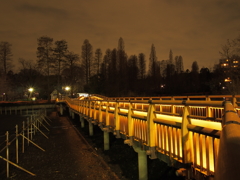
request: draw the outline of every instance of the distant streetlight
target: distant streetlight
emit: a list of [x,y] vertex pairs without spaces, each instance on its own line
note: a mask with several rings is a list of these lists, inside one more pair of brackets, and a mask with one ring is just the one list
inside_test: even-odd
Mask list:
[[29,88],[28,90],[29,92],[33,92],[33,88]]
[[29,97],[29,99],[31,99],[32,93],[34,89],[33,88],[29,88],[28,91],[30,92]]
[[70,95],[69,94],[70,87],[68,86],[65,87],[66,95]]
[[69,91],[70,89],[69,85],[68,87],[67,85],[65,88],[66,91]]

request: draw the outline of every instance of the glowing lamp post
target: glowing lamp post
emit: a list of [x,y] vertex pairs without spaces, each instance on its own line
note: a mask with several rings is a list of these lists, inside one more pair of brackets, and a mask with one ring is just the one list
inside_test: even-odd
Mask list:
[[65,87],[66,95],[70,94],[69,93],[70,87],[68,86]]
[[33,88],[29,88],[28,91],[30,92],[29,96],[29,100],[31,98],[33,90],[35,90]]

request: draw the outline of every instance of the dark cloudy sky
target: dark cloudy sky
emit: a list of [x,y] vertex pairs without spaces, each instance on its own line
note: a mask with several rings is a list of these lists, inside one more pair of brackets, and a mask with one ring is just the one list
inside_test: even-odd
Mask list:
[[113,49],[117,46],[120,36],[124,39],[126,52],[129,56],[135,54],[144,53],[149,60],[151,44],[155,45],[157,56],[159,60],[168,59],[170,48],[173,52],[173,56],[182,55],[184,63],[184,69],[190,68],[193,61],[197,61],[200,67],[212,67],[217,62],[220,57],[219,53],[222,44],[226,43],[226,39],[235,39],[240,33],[240,0],[136,0],[43,0],[39,1],[35,0],[0,0],[0,41],[7,41],[12,44],[13,58],[17,65],[18,58],[22,58],[36,60],[37,38],[46,35],[56,40],[65,39],[68,43],[70,51],[81,54],[81,49],[84,39],[88,39],[92,45],[94,49],[101,48],[104,54],[107,48]]

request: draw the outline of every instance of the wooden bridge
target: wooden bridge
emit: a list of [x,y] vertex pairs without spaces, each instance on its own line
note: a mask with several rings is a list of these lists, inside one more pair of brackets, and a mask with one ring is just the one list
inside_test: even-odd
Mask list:
[[228,179],[238,179],[238,163],[240,160],[240,120],[238,115],[239,109],[237,100],[240,96],[223,95],[219,96],[188,96],[166,97],[134,97],[109,98],[97,95],[90,95],[92,96],[75,99],[67,98],[57,101],[60,105],[60,113],[63,114],[63,107],[62,103],[66,103],[72,116],[79,113],[82,126],[84,126],[84,120],[89,121],[89,133],[93,136],[93,125],[97,125],[103,130],[104,136],[104,149],[109,151],[109,133],[114,133],[115,137],[125,139],[124,143],[131,145],[138,154],[139,175],[139,179],[143,180],[147,179],[147,157],[153,159],[157,158],[178,169],[176,173],[180,176],[185,176],[186,179],[215,179],[219,180]]

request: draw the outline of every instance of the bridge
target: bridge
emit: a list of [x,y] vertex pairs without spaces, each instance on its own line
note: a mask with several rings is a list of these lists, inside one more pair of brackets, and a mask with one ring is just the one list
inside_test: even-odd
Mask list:
[[110,150],[109,137],[109,133],[113,133],[116,137],[125,139],[124,143],[132,146],[138,154],[138,160],[139,180],[146,180],[148,176],[147,161],[147,157],[153,159],[157,158],[178,169],[176,173],[180,176],[185,176],[186,179],[215,179],[219,180],[228,179],[237,179],[238,175],[238,162],[240,158],[239,152],[240,148],[240,126],[238,99],[240,95],[190,96],[158,97],[126,97],[112,98],[96,95],[90,95],[89,97],[85,97],[74,99],[67,97],[57,101],[60,108],[60,114],[63,114],[63,102],[67,105],[70,115],[74,118],[74,114],[78,114],[80,118],[81,126],[84,127],[84,120],[88,121],[90,136],[93,136],[93,125],[98,125],[102,130],[104,134],[104,150]]

